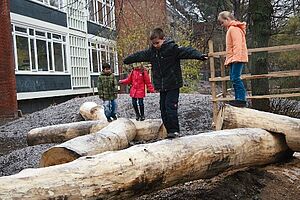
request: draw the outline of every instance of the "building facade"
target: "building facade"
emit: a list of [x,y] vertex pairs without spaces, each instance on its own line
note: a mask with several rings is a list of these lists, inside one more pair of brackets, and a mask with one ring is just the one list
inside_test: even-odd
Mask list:
[[[59,102],[60,97],[65,100],[66,98],[96,92],[97,78],[101,69],[102,63],[107,62],[111,64],[114,72],[117,76],[119,72],[116,48],[116,21],[114,0],[10,0],[11,29],[13,40],[14,58],[17,94],[19,109],[29,112],[46,106],[50,103],[55,101]],[[35,109],[28,106],[35,102]]]

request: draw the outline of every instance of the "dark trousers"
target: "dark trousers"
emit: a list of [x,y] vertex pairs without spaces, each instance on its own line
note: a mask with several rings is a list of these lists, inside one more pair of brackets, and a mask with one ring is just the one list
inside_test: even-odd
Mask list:
[[172,90],[164,91],[160,92],[160,104],[161,116],[166,129],[167,129],[167,132],[170,133],[179,132],[178,110],[178,109],[179,89],[180,88]]
[[132,98],[132,105],[137,107],[139,105],[140,106],[144,106],[143,98]]
[[144,117],[145,117],[144,114],[144,105],[143,98],[132,98],[132,104],[135,111],[136,115],[137,118]]

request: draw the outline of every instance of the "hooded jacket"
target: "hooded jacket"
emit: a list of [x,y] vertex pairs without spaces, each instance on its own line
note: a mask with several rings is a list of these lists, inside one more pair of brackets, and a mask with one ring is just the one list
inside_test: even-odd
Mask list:
[[233,20],[229,25],[228,28],[226,35],[226,56],[225,65],[229,65],[232,63],[237,62],[241,62],[245,63],[248,62],[248,52],[247,48],[245,34],[246,36],[246,23]]
[[133,69],[129,76],[126,79],[120,80],[121,85],[122,84],[131,84],[130,95],[130,97],[135,98],[144,98],[145,96],[145,85],[146,85],[148,90],[153,93],[154,93],[154,89],[150,80],[149,74],[148,73],[146,69],[140,69],[137,68]]
[[148,49],[134,53],[125,58],[123,62],[126,64],[129,64],[137,62],[150,62],[152,66],[152,70],[153,82],[154,86],[157,91],[165,91],[179,88],[183,86],[182,73],[180,63],[180,59],[199,59],[199,60],[203,59],[202,54],[197,50],[193,48],[189,47],[179,47],[172,39],[165,40],[160,49],[157,49],[152,46]]
[[99,98],[100,98],[105,101],[109,100],[113,100],[117,98],[118,90],[118,84],[116,79],[113,73],[105,74],[107,73],[101,72],[98,79],[98,86],[97,84]]

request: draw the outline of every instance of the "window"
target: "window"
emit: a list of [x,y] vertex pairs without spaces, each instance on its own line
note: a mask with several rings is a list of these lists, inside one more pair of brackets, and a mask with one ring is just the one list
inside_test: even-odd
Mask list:
[[63,7],[63,0],[34,0],[32,1],[37,1],[41,3],[49,6],[54,7],[58,9],[62,9]]
[[19,70],[30,70],[30,66],[29,49],[28,38],[26,37],[20,36],[16,36],[17,51],[18,57],[18,66]]
[[86,1],[80,0],[68,0],[66,1],[68,6],[67,8],[68,24],[68,26],[71,28],[82,31],[86,32],[86,14],[87,6]]
[[38,71],[49,72],[47,71],[60,72],[66,72],[67,68],[65,60],[66,60],[66,48],[65,46],[66,44],[64,40],[65,36],[58,34],[54,34],[50,32],[37,30],[32,28],[26,28],[13,25],[13,36],[15,52],[16,71],[30,71],[34,72]]
[[91,64],[90,69],[92,73],[98,73],[102,71],[102,66],[104,63],[108,63],[111,65],[112,71],[116,74],[118,74],[118,69],[116,57],[117,54],[115,48],[114,48],[111,46],[89,42],[89,52],[90,66]]
[[88,58],[87,45],[86,38],[78,36],[72,35],[71,34],[69,38],[70,44],[70,48],[71,66],[72,82],[72,86],[78,88],[86,87],[90,87],[90,79],[88,63]]
[[115,15],[114,0],[89,0],[89,7],[88,5],[89,11],[89,20],[93,21],[97,23],[111,28],[115,28]]

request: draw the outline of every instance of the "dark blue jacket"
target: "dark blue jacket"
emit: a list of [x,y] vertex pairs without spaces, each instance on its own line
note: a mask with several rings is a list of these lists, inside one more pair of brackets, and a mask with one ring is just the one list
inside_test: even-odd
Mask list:
[[173,40],[167,39],[162,45],[160,49],[153,48],[153,46],[143,51],[140,51],[130,55],[123,60],[124,64],[129,64],[137,62],[150,62],[152,66],[152,75],[153,79],[152,79],[154,87],[158,91],[165,91],[179,88],[183,86],[182,73],[180,63],[180,59],[196,59],[200,60],[204,58],[201,53],[197,50],[191,47],[179,47]]

